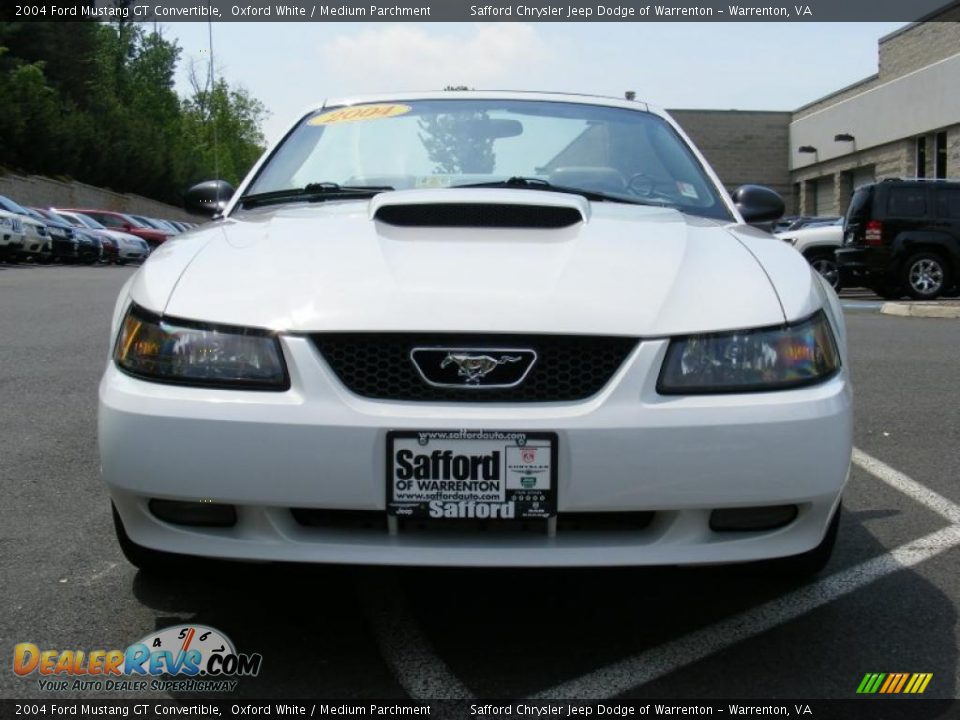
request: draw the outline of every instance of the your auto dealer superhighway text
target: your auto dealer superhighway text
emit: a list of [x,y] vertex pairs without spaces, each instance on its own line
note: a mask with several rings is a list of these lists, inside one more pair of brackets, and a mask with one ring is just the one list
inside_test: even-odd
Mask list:
[[547,5],[538,6],[518,4],[505,6],[475,5],[470,5],[470,15],[478,17],[516,17],[539,18],[551,17],[574,18],[584,18],[609,16],[627,18],[649,15],[651,10],[650,6],[642,7],[611,6],[601,5],[590,7]]

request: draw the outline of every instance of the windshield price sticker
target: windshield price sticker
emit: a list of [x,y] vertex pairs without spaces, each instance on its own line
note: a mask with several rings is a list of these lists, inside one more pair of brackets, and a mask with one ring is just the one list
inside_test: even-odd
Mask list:
[[322,113],[310,119],[307,124],[317,126],[381,119],[407,114],[412,109],[409,105],[397,104],[371,104],[356,106],[344,107]]
[[446,519],[546,519],[556,514],[557,443],[555,433],[531,432],[459,431],[413,431],[388,433],[387,442],[387,513],[399,517]]

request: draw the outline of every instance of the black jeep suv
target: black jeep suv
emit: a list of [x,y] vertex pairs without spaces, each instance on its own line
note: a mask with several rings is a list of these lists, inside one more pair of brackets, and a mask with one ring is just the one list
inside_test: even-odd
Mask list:
[[960,273],[960,181],[888,179],[858,188],[852,198],[845,218],[843,246],[835,252],[843,284],[866,286],[889,300],[906,294],[916,299],[933,299],[952,289]]

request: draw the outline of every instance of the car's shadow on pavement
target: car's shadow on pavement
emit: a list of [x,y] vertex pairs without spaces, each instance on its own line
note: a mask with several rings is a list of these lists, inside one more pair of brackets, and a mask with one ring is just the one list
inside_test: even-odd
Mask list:
[[[373,698],[404,695],[384,665],[361,608],[356,586],[348,569],[328,566],[276,565],[255,565],[236,563],[215,563],[206,571],[193,567],[181,576],[173,575],[152,576],[139,572],[134,576],[133,593],[143,604],[158,611],[154,628],[158,629],[187,622],[213,626],[230,637],[239,653],[261,653],[264,659],[259,676],[240,680],[236,692],[225,694],[224,699],[239,697],[290,697]],[[175,693],[174,697],[196,697],[191,693]]]
[[[806,584],[769,574],[765,565],[686,568],[496,570],[315,567],[225,564],[204,572],[160,578],[136,574],[133,590],[140,602],[158,611],[156,629],[188,621],[210,625],[228,634],[241,652],[261,652],[264,659],[261,675],[242,681],[234,697],[382,698],[406,695],[381,655],[380,648],[406,636],[401,624],[413,624],[453,674],[478,697],[507,698],[530,695],[669,642],[774,600],[789,603],[792,594]],[[841,598],[764,633],[747,633],[742,641],[689,666],[679,660],[674,671],[628,693],[642,697],[855,697],[856,685],[866,672],[927,672],[936,660],[936,697],[955,696],[957,650],[954,633],[957,620],[951,599],[913,570],[905,568],[858,589],[857,603]],[[843,518],[838,546],[831,564],[812,583],[886,552],[854,512]],[[424,663],[421,648],[410,648],[410,664]],[[395,648],[394,662],[404,662],[404,648]]]

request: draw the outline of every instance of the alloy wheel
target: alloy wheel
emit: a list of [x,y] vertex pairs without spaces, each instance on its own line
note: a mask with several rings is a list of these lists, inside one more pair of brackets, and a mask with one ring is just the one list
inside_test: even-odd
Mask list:
[[914,262],[910,267],[908,274],[908,279],[910,286],[918,295],[931,296],[938,294],[943,289],[944,271],[940,263],[931,258],[921,258]]
[[810,264],[835,290],[839,284],[839,270],[836,262],[828,258],[820,257],[812,260]]

